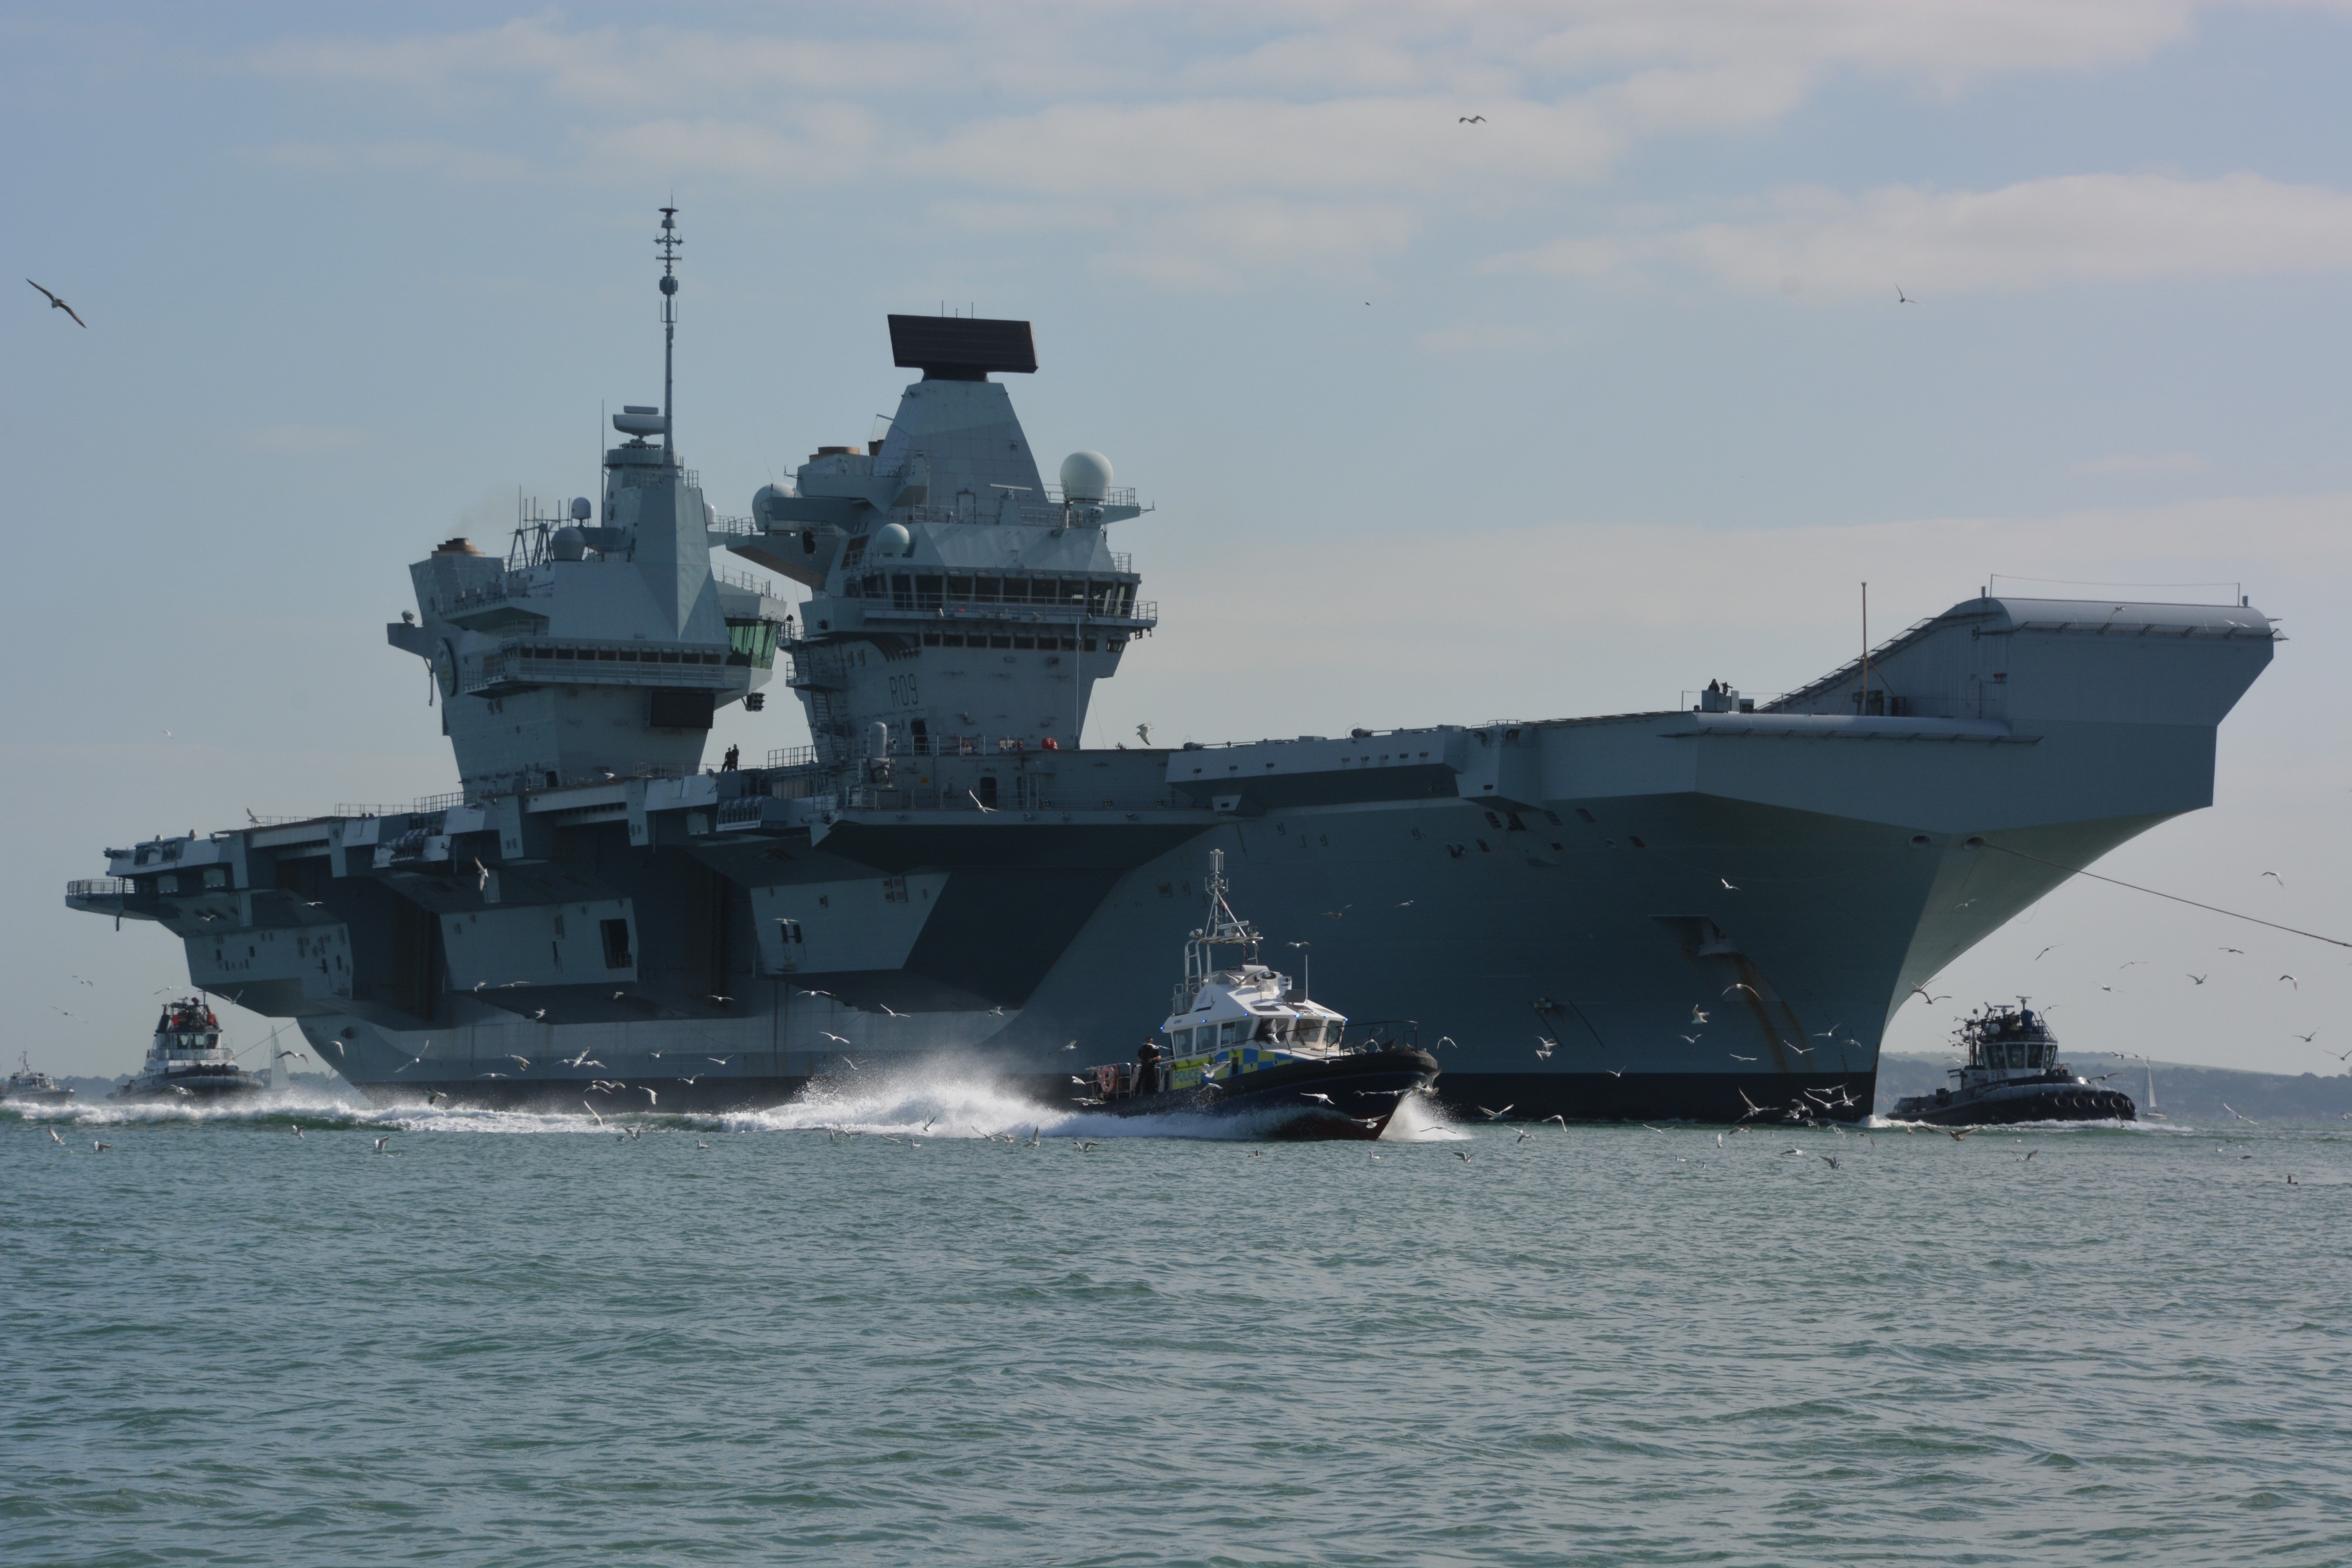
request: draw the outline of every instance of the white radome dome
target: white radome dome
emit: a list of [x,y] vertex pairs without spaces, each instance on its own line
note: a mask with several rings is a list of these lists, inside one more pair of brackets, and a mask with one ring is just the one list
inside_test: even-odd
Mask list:
[[1065,499],[1068,501],[1097,503],[1104,500],[1110,487],[1113,475],[1112,465],[1107,458],[1097,452],[1078,451],[1065,458],[1060,468],[1060,480]]
[[904,557],[911,552],[911,533],[903,524],[892,522],[880,529],[875,536],[876,554],[886,557]]

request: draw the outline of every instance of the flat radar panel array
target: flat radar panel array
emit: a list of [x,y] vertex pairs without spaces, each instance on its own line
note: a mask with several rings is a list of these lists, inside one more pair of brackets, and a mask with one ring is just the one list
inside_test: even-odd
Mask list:
[[984,381],[990,372],[1033,374],[1039,368],[1030,322],[1024,321],[892,314],[887,317],[895,363],[898,367],[921,369],[926,380]]

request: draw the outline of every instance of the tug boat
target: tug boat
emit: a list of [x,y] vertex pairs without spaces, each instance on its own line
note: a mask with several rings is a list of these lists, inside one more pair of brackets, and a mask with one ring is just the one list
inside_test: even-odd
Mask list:
[[1899,1100],[1890,1112],[1891,1119],[1956,1127],[2047,1121],[2137,1121],[2136,1104],[2125,1094],[2093,1084],[2058,1060],[2057,1045],[2045,1022],[2021,996],[2014,1008],[1989,1005],[1963,1022],[1955,1038],[1967,1053],[1964,1064],[1949,1072],[1958,1086]]
[[28,1053],[20,1054],[20,1069],[7,1076],[3,1099],[9,1103],[23,1105],[58,1105],[70,1101],[75,1091],[71,1088],[60,1086],[50,1075],[30,1068]]
[[108,1098],[115,1101],[212,1100],[259,1092],[266,1085],[262,1077],[237,1067],[234,1056],[223,1046],[217,1018],[201,998],[187,998],[170,1003],[163,1012],[142,1071]]
[[[1260,934],[1229,907],[1220,850],[1213,851],[1205,891],[1208,918],[1186,940],[1184,980],[1176,988],[1168,1017],[1133,1061],[1097,1065],[1085,1075],[1086,1105],[1125,1117],[1181,1112],[1254,1120],[1268,1138],[1377,1140],[1408,1095],[1427,1089],[1440,1070],[1433,1056],[1391,1032],[1350,1043],[1349,1018],[1293,989],[1289,977],[1259,962]],[[1219,948],[1238,948],[1238,963],[1220,963]]]

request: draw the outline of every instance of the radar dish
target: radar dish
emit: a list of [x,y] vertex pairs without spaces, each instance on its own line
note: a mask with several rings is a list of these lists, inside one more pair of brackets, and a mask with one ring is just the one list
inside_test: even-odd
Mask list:
[[1060,468],[1060,481],[1066,501],[1100,504],[1108,493],[1113,475],[1112,466],[1105,456],[1092,451],[1078,451],[1065,458]]

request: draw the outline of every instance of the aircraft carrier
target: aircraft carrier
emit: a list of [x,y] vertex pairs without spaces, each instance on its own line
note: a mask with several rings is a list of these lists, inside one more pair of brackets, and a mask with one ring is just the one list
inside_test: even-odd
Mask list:
[[[720,517],[675,448],[667,349],[664,400],[616,415],[599,498],[527,516],[502,552],[453,538],[410,568],[417,610],[385,629],[391,647],[430,666],[462,788],[405,807],[358,807],[109,849],[109,876],[70,885],[70,908],[162,926],[182,942],[195,986],[299,1027],[320,1057],[373,1100],[702,1110],[772,1105],[823,1077],[948,1064],[1072,1098],[1067,1065],[1131,1048],[1162,1016],[1213,848],[1271,942],[1307,942],[1317,994],[1437,1046],[1446,1098],[1540,1116],[1712,1119],[1867,1111],[1883,1027],[1916,986],[2086,863],[2168,818],[2210,804],[2218,724],[2273,656],[2273,626],[2251,606],[1971,597],[1774,701],[1711,688],[1690,710],[1181,746],[1079,744],[1091,689],[1147,648],[1159,612],[1108,531],[1143,510],[1097,454],[1074,453],[1049,486],[1001,380],[1039,368],[1028,322],[892,315],[894,363],[919,373],[872,449],[825,446],[740,518]],[[751,760],[705,755],[719,706],[760,710],[780,671],[814,742]],[[675,331],[677,228],[666,210],[659,237],[666,341]],[[745,560],[808,590],[796,604],[713,557]]]

